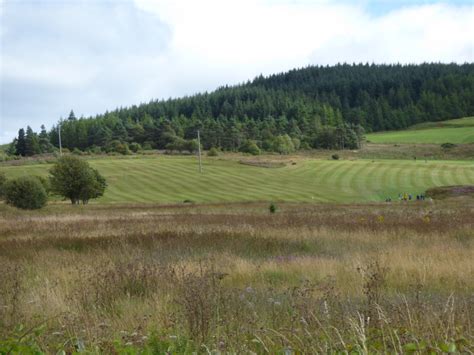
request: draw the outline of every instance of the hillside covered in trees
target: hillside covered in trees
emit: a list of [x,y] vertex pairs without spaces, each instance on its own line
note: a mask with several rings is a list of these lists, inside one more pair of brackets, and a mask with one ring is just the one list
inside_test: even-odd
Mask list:
[[[431,64],[416,65],[371,65],[367,64],[326,66],[312,66],[266,77],[260,76],[244,84],[222,87],[210,93],[202,93],[187,97],[164,100],[156,100],[127,108],[121,108],[89,118],[76,118],[72,111],[67,119],[60,121],[63,148],[71,149],[126,153],[130,150],[147,149],[163,149],[193,152],[196,148],[196,134],[199,129],[204,149],[217,148],[257,153],[262,150],[286,153],[302,148],[357,148],[363,139],[364,132],[400,129],[425,121],[435,121],[474,115],[474,64]],[[19,137],[10,145],[9,154],[28,155],[52,151],[59,146],[59,123],[48,132],[44,129],[38,134],[29,129],[19,131]]]

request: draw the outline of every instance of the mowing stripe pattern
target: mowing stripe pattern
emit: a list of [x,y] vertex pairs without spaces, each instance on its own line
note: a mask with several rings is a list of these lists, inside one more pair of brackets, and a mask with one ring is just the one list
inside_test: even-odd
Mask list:
[[[299,160],[296,165],[288,165],[276,168],[267,168],[240,164],[232,160],[205,158],[203,164],[203,173],[199,175],[196,157],[161,156],[118,159],[110,158],[90,160],[91,165],[99,170],[107,179],[108,185],[105,196],[98,200],[99,203],[176,203],[190,200],[196,202],[259,201],[354,202],[381,201],[388,197],[396,198],[399,193],[407,192],[416,195],[433,186],[468,184],[474,185],[474,163],[467,161],[356,160],[352,161]],[[40,164],[0,168],[10,177],[24,175],[47,175],[50,165]]]

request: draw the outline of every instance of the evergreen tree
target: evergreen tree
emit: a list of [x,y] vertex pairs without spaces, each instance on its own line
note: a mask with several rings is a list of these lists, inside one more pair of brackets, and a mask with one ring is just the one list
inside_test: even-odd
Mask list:
[[25,155],[28,156],[32,156],[40,153],[40,148],[37,135],[32,129],[30,126],[27,126],[26,134],[25,139]]
[[42,153],[51,153],[53,150],[53,146],[50,141],[50,137],[46,130],[45,126],[41,124],[41,130],[38,136],[38,141],[41,154]]
[[23,156],[27,155],[26,154],[26,147],[25,132],[23,128],[21,128],[18,133],[18,136],[16,144],[16,155]]
[[76,121],[77,119],[75,116],[74,112],[72,111],[74,110],[71,110],[69,115],[68,118],[69,121]]

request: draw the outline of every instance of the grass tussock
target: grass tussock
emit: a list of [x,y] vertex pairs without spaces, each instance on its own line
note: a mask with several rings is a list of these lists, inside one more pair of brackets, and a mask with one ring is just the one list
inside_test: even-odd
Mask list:
[[0,205],[0,353],[40,350],[47,352],[87,350],[94,353],[115,353],[143,351],[147,353],[234,352],[274,353],[279,352],[426,352],[473,351],[474,291],[474,234],[473,205],[446,201],[434,204],[422,203],[383,205],[323,205],[280,204],[277,213],[269,214],[267,204],[232,204],[163,206],[71,207],[51,206],[40,212],[18,212]]

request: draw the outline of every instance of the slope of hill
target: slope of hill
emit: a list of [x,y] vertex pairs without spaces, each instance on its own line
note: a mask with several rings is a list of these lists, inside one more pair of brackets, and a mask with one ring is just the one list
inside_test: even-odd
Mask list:
[[432,122],[416,125],[407,130],[397,131],[380,132],[366,135],[367,140],[374,143],[438,143],[436,144],[449,143],[459,144],[468,143],[474,143],[474,116],[465,118],[439,122]]
[[[91,160],[91,165],[99,170],[107,179],[109,186],[105,196],[98,202],[103,203],[177,203],[189,200],[197,202],[280,201],[333,202],[349,202],[382,201],[389,196],[396,200],[399,193],[406,192],[415,195],[424,192],[428,187],[451,185],[474,185],[474,165],[470,162],[453,161],[373,160],[336,161],[330,160],[296,159],[294,166],[288,159],[284,167],[268,168],[241,164],[234,160],[205,158],[204,163],[204,174],[198,174],[196,157],[186,157],[160,156],[121,159],[111,158]],[[46,175],[50,165],[42,164],[38,165],[10,166],[1,168],[10,177],[24,175]]]
[[[400,129],[419,123],[474,115],[474,64],[433,64],[416,65],[338,65],[331,67],[309,67],[267,77],[261,76],[246,84],[220,88],[213,92],[175,99],[152,101],[141,105],[118,109],[92,118],[77,119],[72,112],[61,124],[63,147],[83,150],[124,151],[127,144],[136,143],[149,148],[181,150],[196,138],[197,130],[201,131],[201,141],[205,149],[216,147],[231,151],[242,150],[251,143],[266,151],[282,151],[281,142],[287,142],[292,148],[356,149],[359,145],[363,127],[367,132]],[[26,137],[31,144],[20,144],[32,149],[17,149],[17,155],[32,155],[53,150],[52,144],[58,148],[58,127],[53,127],[50,132],[42,131],[37,137],[40,144],[35,144],[34,132],[27,132]]]

